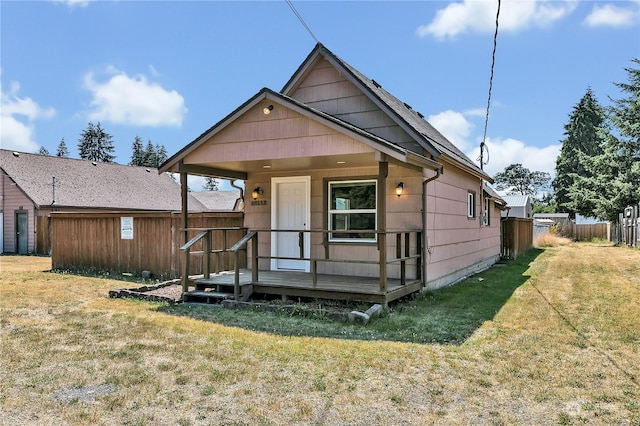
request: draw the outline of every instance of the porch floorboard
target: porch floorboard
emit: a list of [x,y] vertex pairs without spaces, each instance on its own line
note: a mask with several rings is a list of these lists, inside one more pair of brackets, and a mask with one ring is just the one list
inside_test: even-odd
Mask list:
[[[248,269],[242,269],[239,274],[241,286],[248,285],[253,285],[253,293],[299,297],[321,298],[342,300],[365,301],[380,303],[386,303],[420,290],[422,285],[418,280],[407,280],[406,284],[402,285],[399,279],[387,279],[387,292],[380,292],[379,277],[344,276],[340,275],[317,274],[317,286],[313,286],[311,273],[296,271],[259,271],[257,282],[252,282],[252,272]],[[230,271],[217,274],[211,274],[208,279],[203,278],[195,281],[202,284],[232,286],[234,282],[234,273]]]

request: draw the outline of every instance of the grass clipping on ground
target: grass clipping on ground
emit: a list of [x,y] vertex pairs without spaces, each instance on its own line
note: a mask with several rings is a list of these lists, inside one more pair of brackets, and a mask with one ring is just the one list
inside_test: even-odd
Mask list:
[[174,307],[132,300],[107,298],[108,290],[121,286],[117,281],[43,272],[50,269],[50,259],[34,257],[0,257],[1,349],[0,402],[6,424],[132,425],[305,424],[337,425],[404,424],[640,424],[638,364],[640,360],[640,252],[621,247],[576,243],[544,250],[534,249],[518,260],[487,271],[455,286],[426,294],[414,302],[393,306],[386,316],[364,327],[325,320],[260,312]]

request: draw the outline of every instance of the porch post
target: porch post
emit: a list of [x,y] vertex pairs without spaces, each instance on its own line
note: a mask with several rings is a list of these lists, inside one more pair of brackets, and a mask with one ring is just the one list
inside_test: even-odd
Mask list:
[[[188,230],[187,232],[188,224],[188,197],[187,174],[186,172],[180,172],[181,198],[181,226],[183,230],[183,239],[182,243],[185,244],[188,242]],[[186,251],[183,261],[184,262],[183,267],[182,282],[183,292],[188,292],[189,261],[190,261],[189,251]]]
[[378,242],[379,258],[380,292],[386,293],[387,289],[387,276],[386,229],[386,211],[387,207],[386,198],[386,179],[388,175],[388,162],[384,161],[379,161],[379,170],[377,194],[378,201],[377,202],[378,229],[381,233],[377,234]]

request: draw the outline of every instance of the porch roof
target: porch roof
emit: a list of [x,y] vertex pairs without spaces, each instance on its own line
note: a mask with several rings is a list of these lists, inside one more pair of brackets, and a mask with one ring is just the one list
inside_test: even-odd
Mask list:
[[159,168],[159,172],[185,172],[191,174],[246,180],[248,173],[264,171],[265,161],[260,160],[224,162],[212,162],[197,164],[185,164],[184,159],[245,113],[265,101],[294,111],[334,130],[365,144],[374,150],[371,152],[357,154],[273,160],[269,162],[270,170],[275,171],[324,168],[335,167],[337,161],[346,160],[350,167],[372,165],[379,161],[389,161],[409,168],[438,170],[442,167],[440,163],[411,151],[331,115],[311,107],[294,99],[267,88],[263,89],[167,160]]

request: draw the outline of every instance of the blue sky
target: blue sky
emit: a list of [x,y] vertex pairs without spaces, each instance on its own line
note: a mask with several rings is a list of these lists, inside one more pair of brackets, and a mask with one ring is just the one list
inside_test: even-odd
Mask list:
[[[235,2],[205,1],[0,1],[1,33],[1,147],[35,153],[42,145],[53,154],[62,137],[76,158],[78,137],[89,121],[98,122],[114,137],[116,162],[129,163],[134,136],[164,145],[171,156],[264,87],[279,91],[316,44],[285,1]],[[633,66],[631,59],[640,57],[640,1],[526,1],[502,0],[488,132],[489,162],[484,168],[491,176],[513,163],[552,174],[569,114],[590,86],[602,106],[622,95],[613,83],[628,81],[624,68]],[[317,39],[338,56],[414,108],[475,161],[484,130],[497,0],[479,1],[372,1],[292,1]],[[196,190],[200,182],[193,180],[189,185]]]

